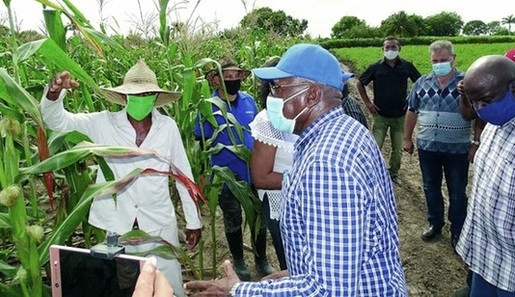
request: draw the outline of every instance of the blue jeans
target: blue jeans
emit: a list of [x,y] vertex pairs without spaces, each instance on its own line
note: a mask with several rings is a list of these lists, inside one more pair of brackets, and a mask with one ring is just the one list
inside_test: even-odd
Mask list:
[[389,130],[391,141],[391,154],[389,162],[389,171],[392,176],[398,175],[401,166],[401,162],[403,151],[403,144],[404,124],[405,118],[404,116],[396,118],[389,118],[378,115],[374,115],[374,122],[372,128],[372,133],[380,149],[382,149],[386,136]]
[[494,297],[515,297],[515,292],[510,292],[500,289],[489,283],[479,275],[473,272],[470,293],[469,297],[481,297],[485,296]]
[[467,153],[463,154],[454,154],[428,151],[419,149],[418,152],[423,181],[423,187],[426,199],[427,207],[427,217],[430,224],[437,228],[442,228],[445,223],[444,216],[444,202],[442,192],[442,184],[443,176],[445,176],[449,198],[449,203],[448,218],[451,223],[450,231],[452,235],[459,236],[466,217],[467,202],[466,189],[468,181],[468,173],[469,163],[467,159]]

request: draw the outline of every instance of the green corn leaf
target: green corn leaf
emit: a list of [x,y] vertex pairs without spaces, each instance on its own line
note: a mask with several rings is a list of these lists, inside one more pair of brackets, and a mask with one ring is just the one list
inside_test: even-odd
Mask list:
[[[6,93],[2,95],[2,98],[10,98],[9,102],[14,102],[24,110],[29,113],[32,118],[38,125],[42,126],[43,124],[42,118],[38,107],[39,103],[24,89],[12,79],[5,68],[0,68],[0,80],[2,80],[4,84]],[[12,98],[16,98],[15,102]]]
[[72,76],[80,82],[85,84],[96,91],[101,92],[95,81],[87,72],[83,70],[79,64],[78,64],[51,39],[47,38],[36,41],[27,43],[19,47],[20,57],[20,61],[22,61],[36,52],[42,56],[46,63],[54,64],[57,68],[68,71]]
[[14,266],[12,266],[1,260],[0,261],[0,270],[3,273],[7,274],[11,276],[14,276],[16,273],[17,268]]
[[50,157],[39,163],[29,167],[20,168],[20,172],[23,174],[38,174],[52,171],[66,167],[93,155],[112,158],[119,158],[140,156],[147,155],[156,155],[154,151],[138,148],[110,146],[101,145],[85,142],[81,142],[73,148],[59,153]]
[[259,229],[260,219],[257,214],[261,211],[261,205],[259,199],[253,193],[248,183],[242,181],[238,181],[231,170],[227,167],[213,166],[212,169],[215,174],[220,176],[221,180],[223,180],[234,195],[238,200],[243,208],[245,213],[245,218],[251,230],[255,230]]
[[66,30],[63,24],[60,11],[45,9],[44,8],[43,13],[45,22],[47,30],[51,39],[64,51],[66,50]]
[[[5,297],[16,297],[23,296],[23,294],[20,287],[18,286],[12,286],[7,284],[1,283],[0,284],[0,296]],[[5,1],[7,0],[3,0]]]
[[0,213],[0,229],[8,229],[12,228],[9,217],[10,216],[6,213]]
[[94,197],[105,195],[114,194],[132,182],[135,177],[144,172],[144,169],[136,169],[123,178],[118,180],[90,185],[85,191],[77,204],[62,223],[58,226],[55,227],[50,237],[38,247],[40,266],[48,262],[49,256],[49,247],[53,244],[63,244],[73,232],[78,225],[81,224],[86,216]]

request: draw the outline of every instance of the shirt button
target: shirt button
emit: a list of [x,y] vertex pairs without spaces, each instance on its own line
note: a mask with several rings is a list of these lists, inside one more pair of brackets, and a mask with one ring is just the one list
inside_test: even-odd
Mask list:
[[138,206],[139,205],[134,205],[134,209],[135,207],[137,210]]

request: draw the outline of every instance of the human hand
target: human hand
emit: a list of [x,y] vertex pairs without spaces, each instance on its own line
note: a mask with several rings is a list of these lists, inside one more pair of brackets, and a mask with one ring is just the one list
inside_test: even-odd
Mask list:
[[62,89],[68,89],[77,88],[81,85],[80,84],[74,80],[72,80],[69,72],[65,71],[62,72],[57,74],[53,77],[53,78],[49,85],[47,96],[48,99],[53,101],[57,99]]
[[365,104],[367,108],[370,112],[370,113],[374,115],[378,113],[379,109],[373,102],[368,102]]
[[410,139],[405,139],[403,143],[403,150],[411,155],[413,154],[414,150],[414,145],[412,140]]
[[194,297],[211,296],[217,296],[224,297],[228,296],[231,289],[235,284],[241,282],[234,270],[232,264],[229,260],[225,260],[223,264],[224,269],[226,277],[218,280],[210,281],[191,281],[184,284],[185,290],[192,290],[198,292],[188,296]]
[[460,80],[457,85],[457,90],[459,94],[463,95],[465,94],[464,83],[463,85],[463,80]]
[[186,242],[191,250],[192,249],[198,244],[198,243],[201,237],[201,229],[197,229],[191,230],[192,229],[187,229],[186,232]]
[[478,150],[479,146],[480,145],[475,144],[471,144],[471,146],[469,150],[467,158],[470,163],[473,163],[476,152]]
[[288,270],[286,269],[287,270],[277,271],[262,278],[261,280],[272,280],[282,278],[288,276]]
[[141,271],[136,284],[132,297],[167,297],[174,296],[172,287],[166,278],[156,267],[157,261],[155,257],[150,257],[145,263]]

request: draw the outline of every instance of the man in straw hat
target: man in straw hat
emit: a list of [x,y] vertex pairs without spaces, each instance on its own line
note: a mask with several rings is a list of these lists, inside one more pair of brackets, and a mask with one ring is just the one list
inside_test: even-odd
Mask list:
[[[179,99],[180,93],[165,91],[158,86],[156,75],[141,59],[127,73],[121,86],[104,89],[106,98],[115,103],[126,106],[121,111],[115,112],[104,111],[100,112],[74,114],[66,111],[63,106],[63,99],[66,94],[66,89],[78,88],[79,84],[65,71],[56,75],[46,89],[40,106],[44,121],[52,129],[58,131],[70,131],[75,130],[86,134],[94,143],[116,146],[139,147],[155,151],[161,157],[145,156],[111,159],[105,159],[117,180],[137,168],[151,168],[161,171],[170,171],[170,162],[180,169],[183,173],[193,180],[191,170],[177,125],[174,120],[159,113],[156,108]],[[129,186],[118,192],[116,202],[108,195],[95,197],[90,210],[89,223],[104,230],[123,234],[136,227],[152,235],[158,235],[174,245],[179,245],[177,224],[175,210],[170,198],[168,175],[141,175]],[[192,249],[200,239],[202,225],[194,202],[189,195],[187,189],[180,183],[176,183],[186,218],[186,241]],[[158,258],[158,269],[165,274],[174,288],[175,294],[179,296],[183,295],[181,267],[178,261]],[[97,183],[106,181],[100,169],[97,174]]]
[[295,144],[295,152],[292,170],[283,172],[283,198],[280,221],[288,269],[282,278],[257,282],[240,282],[227,261],[223,264],[228,277],[215,281],[193,281],[185,284],[186,289],[203,291],[198,296],[250,296],[407,296],[407,288],[400,259],[395,198],[391,179],[381,153],[370,131],[357,121],[344,113],[341,103],[343,83],[352,75],[341,71],[338,60],[329,52],[318,45],[298,44],[289,48],[276,66],[254,69],[254,76],[270,82],[272,90],[267,100],[267,110],[273,126],[280,131],[292,131],[300,137]]
[[[213,137],[212,146],[222,145],[223,149],[211,156],[211,165],[229,168],[235,175],[238,180],[252,185],[249,163],[228,148],[235,145],[244,145],[247,149],[251,150],[253,146],[253,139],[250,133],[249,124],[259,112],[253,97],[247,94],[239,91],[241,83],[250,75],[250,71],[242,69],[231,59],[225,57],[220,60],[221,74],[217,68],[206,73],[205,77],[215,88],[212,99],[219,101],[218,105],[214,103],[208,114],[199,113],[195,126],[195,134],[202,143]],[[223,212],[225,233],[229,248],[233,258],[236,271],[242,280],[250,280],[250,273],[244,260],[241,205],[238,199],[249,199],[245,197],[236,197],[225,184],[219,196],[219,205]],[[269,265],[266,254],[266,218],[262,214],[261,227],[256,237],[252,229],[252,237],[255,241],[255,262],[257,272],[263,276],[274,272],[273,268]],[[224,117],[220,111],[222,105],[226,106],[227,113],[234,117]],[[214,116],[217,123],[215,127],[205,119],[209,116]],[[216,130],[223,126],[230,127],[230,130],[226,128],[215,134]],[[243,127],[240,135],[235,125],[239,125]],[[235,119],[238,123],[231,123],[231,118]]]

